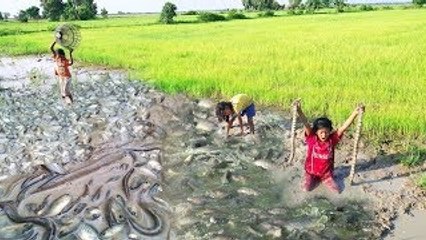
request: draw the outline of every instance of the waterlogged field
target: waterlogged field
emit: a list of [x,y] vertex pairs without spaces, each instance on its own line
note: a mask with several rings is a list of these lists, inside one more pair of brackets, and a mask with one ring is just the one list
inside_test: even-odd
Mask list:
[[[366,133],[379,136],[397,134],[412,137],[426,134],[426,117],[423,110],[426,106],[426,57],[426,10],[421,9],[337,14],[290,16],[251,19],[212,23],[191,23],[196,16],[180,16],[180,20],[187,24],[163,25],[154,24],[158,16],[146,16],[126,18],[117,18],[75,23],[81,26],[83,41],[75,53],[75,59],[81,61],[130,69],[142,79],[151,81],[168,92],[185,92],[197,96],[229,97],[237,93],[243,92],[252,95],[257,103],[288,109],[292,99],[299,97],[303,98],[303,106],[308,116],[328,115],[338,124],[343,122],[359,101],[367,105],[365,124]],[[9,32],[0,37],[0,54],[30,54],[47,53],[52,37],[51,31],[57,23],[40,22],[27,24],[0,23],[0,32],[7,28]],[[14,29],[28,29],[24,34],[14,34]]]

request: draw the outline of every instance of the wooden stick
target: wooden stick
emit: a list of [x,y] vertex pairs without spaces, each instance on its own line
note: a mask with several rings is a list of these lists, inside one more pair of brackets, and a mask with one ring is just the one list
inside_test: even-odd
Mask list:
[[358,113],[356,129],[354,139],[354,145],[353,149],[351,166],[349,178],[350,182],[350,185],[353,185],[353,181],[355,172],[355,168],[357,160],[357,156],[359,143],[361,132],[362,127],[363,113],[364,113],[361,109]]

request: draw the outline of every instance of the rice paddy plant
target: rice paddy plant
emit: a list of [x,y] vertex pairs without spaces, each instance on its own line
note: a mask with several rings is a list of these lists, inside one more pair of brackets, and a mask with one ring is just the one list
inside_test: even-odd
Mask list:
[[[80,22],[83,41],[74,55],[77,61],[81,61],[129,69],[140,78],[153,83],[168,92],[185,92],[193,96],[202,97],[228,98],[237,93],[243,92],[252,95],[256,103],[266,106],[276,106],[288,111],[292,99],[301,97],[308,116],[313,117],[327,115],[338,125],[348,116],[357,103],[362,102],[367,106],[363,133],[372,135],[393,134],[405,137],[424,136],[426,132],[426,118],[422,110],[426,107],[424,96],[426,89],[426,58],[420,54],[426,51],[426,9],[405,10],[381,11],[339,14],[290,16],[209,23],[176,24],[167,26],[152,24],[134,24],[130,21],[141,22],[156,21],[157,16],[151,19],[123,18],[114,23],[114,18],[86,23]],[[30,54],[47,53],[52,36],[44,31],[21,35],[9,35],[0,37],[0,54]],[[181,16],[191,18],[196,20],[196,16]]]

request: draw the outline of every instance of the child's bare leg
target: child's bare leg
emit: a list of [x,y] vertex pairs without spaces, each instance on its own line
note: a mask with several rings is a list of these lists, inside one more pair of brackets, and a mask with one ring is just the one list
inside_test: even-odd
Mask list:
[[253,118],[247,118],[248,120],[248,124],[250,129],[250,133],[253,134],[254,134],[255,131],[254,126]]
[[65,91],[66,95],[71,103],[73,102],[73,98],[71,92],[71,78],[67,78],[66,80],[65,87]]
[[66,79],[61,77],[60,76],[59,81],[60,93],[62,98],[64,99],[67,95],[66,94]]
[[60,93],[63,100],[68,104],[72,103],[73,101],[72,94],[71,96],[70,89],[70,84],[71,78],[69,78],[61,77],[60,80],[59,85],[60,83]]
[[322,181],[331,191],[336,193],[340,193],[340,189],[335,180],[332,173],[327,173],[322,179]]

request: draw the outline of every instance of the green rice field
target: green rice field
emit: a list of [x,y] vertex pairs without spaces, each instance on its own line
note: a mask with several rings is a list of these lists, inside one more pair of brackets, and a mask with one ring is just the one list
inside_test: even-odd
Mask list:
[[[270,18],[258,18],[210,23],[195,23],[196,16],[178,16],[180,24],[164,25],[156,24],[158,17],[152,15],[81,22],[74,22],[81,27],[82,43],[74,54],[77,61],[111,66],[131,70],[134,76],[153,83],[167,92],[183,92],[199,97],[228,98],[237,93],[246,93],[253,96],[258,105],[278,107],[287,111],[293,99],[300,97],[303,101],[303,108],[310,118],[326,114],[337,124],[342,123],[360,101],[366,105],[365,126],[366,133],[378,136],[394,134],[409,138],[426,135],[426,33],[426,8],[405,10],[380,11],[337,14],[323,14],[292,16],[283,15]],[[18,23],[4,21],[0,26],[0,53],[4,55],[18,55],[48,53],[53,36],[52,31],[58,23],[44,22]]]

